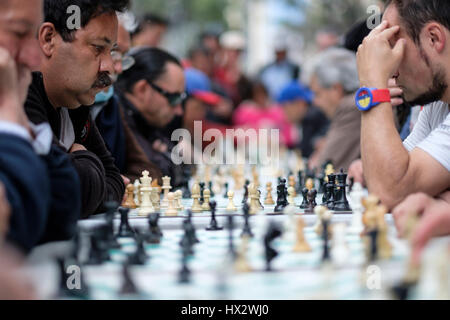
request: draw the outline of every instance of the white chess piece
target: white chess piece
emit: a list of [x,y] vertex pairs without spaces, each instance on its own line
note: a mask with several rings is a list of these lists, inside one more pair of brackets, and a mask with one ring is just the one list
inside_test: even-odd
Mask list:
[[140,205],[140,184],[139,179],[136,179],[134,183],[134,200],[138,208]]
[[161,203],[161,208],[167,208],[169,203],[168,198],[168,194],[169,192],[172,188],[170,184],[171,178],[167,176],[166,176],[162,178],[163,182],[163,184],[162,189],[164,190],[164,194],[163,199]]
[[229,211],[237,211],[236,205],[235,207],[233,200],[234,196],[234,191],[230,190],[227,194],[229,201],[226,210]]
[[148,216],[149,214],[154,212],[154,208],[150,197],[152,189],[151,184],[152,178],[148,176],[150,175],[148,171],[144,171],[142,177],[140,178],[141,182],[140,191],[142,196],[142,200],[138,213],[141,216]]
[[333,226],[333,238],[332,243],[331,256],[333,263],[337,266],[341,267],[348,263],[349,253],[349,249],[346,243],[346,224],[340,223]]
[[348,231],[353,234],[359,234],[364,230],[364,226],[362,220],[362,215],[364,208],[361,201],[364,196],[364,191],[362,185],[359,183],[354,183],[352,191],[349,196],[351,200],[351,204],[353,211],[351,225]]
[[284,227],[284,232],[285,230],[283,237],[285,240],[291,241],[295,241],[296,236],[296,232],[295,213],[297,210],[295,206],[291,204],[284,208],[283,213],[283,214],[288,215],[288,219],[285,220]]
[[178,214],[178,212],[176,208],[175,199],[175,194],[171,192],[169,192],[167,196],[168,202],[168,207],[166,211],[166,216],[177,216]]

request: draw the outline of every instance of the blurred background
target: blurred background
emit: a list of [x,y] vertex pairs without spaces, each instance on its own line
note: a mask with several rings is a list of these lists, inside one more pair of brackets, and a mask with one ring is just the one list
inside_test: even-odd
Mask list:
[[287,45],[290,60],[300,65],[308,58],[329,46],[334,45],[333,41],[338,41],[349,28],[356,23],[369,17],[372,13],[367,10],[373,5],[382,6],[382,1],[372,0],[181,0],[133,0],[133,12],[138,18],[145,13],[151,13],[167,19],[168,25],[161,42],[161,47],[182,57],[186,56],[201,34],[206,33],[220,34],[228,30],[241,31],[246,40],[245,49],[241,58],[242,67],[248,75],[253,76],[265,65],[273,60],[276,47],[282,45]]

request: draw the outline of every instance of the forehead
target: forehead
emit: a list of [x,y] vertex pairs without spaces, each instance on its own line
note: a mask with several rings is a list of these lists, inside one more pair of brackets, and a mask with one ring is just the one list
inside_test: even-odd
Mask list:
[[24,23],[25,24],[35,27],[41,23],[43,19],[43,7],[42,0],[10,0],[0,5],[0,19],[4,21]]
[[383,20],[385,20],[389,22],[389,26],[400,25],[402,28],[402,24],[399,15],[397,7],[393,4],[390,4],[386,9],[383,16]]
[[88,24],[83,28],[76,32],[76,37],[78,38],[80,37],[90,39],[90,40],[97,39],[106,40],[111,41],[111,44],[113,44],[117,41],[118,25],[118,19],[115,13],[109,14],[104,14],[94,18],[90,20]]

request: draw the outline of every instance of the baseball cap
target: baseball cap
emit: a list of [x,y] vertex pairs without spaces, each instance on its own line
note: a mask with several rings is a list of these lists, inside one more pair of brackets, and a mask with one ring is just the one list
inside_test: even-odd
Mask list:
[[277,102],[281,104],[294,101],[297,100],[303,100],[311,104],[313,99],[313,93],[306,87],[302,85],[296,81],[294,81],[284,87],[281,91],[278,97]]
[[186,86],[186,90],[187,94],[198,99],[203,102],[209,105],[213,106],[219,104],[222,98],[218,95],[212,92],[211,87],[211,83],[208,77],[202,72],[193,68],[189,68],[185,70]]

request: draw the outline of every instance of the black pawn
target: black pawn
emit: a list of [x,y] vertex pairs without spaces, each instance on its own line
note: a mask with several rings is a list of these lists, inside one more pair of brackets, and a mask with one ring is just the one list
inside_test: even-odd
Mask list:
[[307,188],[303,188],[301,193],[303,198],[302,202],[300,206],[301,209],[305,209],[308,208],[308,202],[307,198],[308,192],[309,190]]
[[213,188],[211,180],[208,185],[209,187],[210,193],[210,197],[213,198],[215,197],[215,193],[213,192]]
[[129,269],[130,265],[130,261],[127,261],[123,264],[122,269],[122,285],[120,291],[120,295],[135,295],[139,294],[139,292],[131,276]]
[[250,212],[250,208],[248,204],[247,203],[243,205],[244,221],[244,225],[243,230],[241,234],[241,237],[252,237],[254,236],[251,230],[249,222],[250,215],[249,210]]
[[271,264],[272,260],[277,257],[279,253],[272,247],[272,243],[277,237],[281,236],[282,232],[280,227],[276,224],[271,222],[264,238],[265,257],[266,263],[266,271],[272,271]]
[[120,216],[121,214],[121,219],[117,236],[122,238],[125,237],[134,237],[135,233],[135,232],[131,226],[130,227],[128,216],[129,212],[129,208],[119,208]]
[[308,205],[305,211],[307,213],[314,213],[314,209],[317,205],[316,200],[317,193],[316,189],[312,189],[307,193],[307,197]]
[[234,247],[233,238],[234,226],[233,215],[229,214],[231,215],[228,215],[228,226],[227,224],[229,235],[229,253],[234,261],[237,255],[236,251]]
[[322,222],[322,230],[323,248],[322,261],[325,262],[330,261],[330,257],[329,240],[329,223],[330,223],[328,219],[323,219]]
[[218,226],[218,224],[216,218],[216,210],[217,204],[215,201],[211,201],[213,202],[210,202],[211,212],[211,218],[209,227],[206,228],[207,231],[216,231],[223,230],[223,227]]
[[118,203],[113,201],[108,201],[110,202],[105,203],[106,211],[107,209],[105,216],[105,220],[107,228],[106,229],[106,237],[105,241],[107,241],[111,249],[119,249],[122,247],[121,246],[114,235],[114,220],[116,212],[118,208]]
[[136,251],[132,254],[130,255],[129,260],[130,264],[135,265],[144,265],[148,259],[149,257],[146,252],[145,249],[144,244],[144,240],[143,236],[139,235],[138,234],[136,241]]
[[227,183],[224,184],[225,190],[225,194],[224,192],[223,198],[228,199],[229,184]]
[[199,199],[200,204],[203,204],[204,202],[204,196],[205,184],[206,183],[202,182],[200,184],[199,182],[200,190],[200,201]]
[[342,169],[341,169],[340,173],[336,175],[338,183],[338,188],[336,191],[336,197],[333,210],[338,211],[351,211],[351,210],[350,206],[346,197],[346,189],[347,185],[346,182],[347,178],[347,174],[344,173]]
[[191,273],[187,265],[188,256],[189,254],[187,250],[184,250],[187,248],[182,248],[182,267],[179,273],[179,283],[184,284],[189,283],[190,281],[190,277]]
[[284,209],[288,204],[287,200],[287,196],[286,185],[285,186],[286,181],[285,179],[281,179],[280,182],[277,187],[277,199],[276,206],[274,210],[276,212],[282,212]]
[[242,204],[246,203],[248,200],[249,193],[248,191],[248,187],[250,183],[250,181],[248,180],[245,181],[244,190],[244,196],[242,202]]
[[184,165],[183,168],[183,180],[181,185],[182,195],[183,199],[190,199],[191,197],[191,192],[189,188],[189,183],[188,185],[191,175],[191,171],[189,166],[188,165]]
[[149,231],[146,237],[146,241],[151,244],[159,244],[163,235],[163,234],[158,224],[159,219],[161,214],[157,213],[153,213],[148,216],[149,227]]

